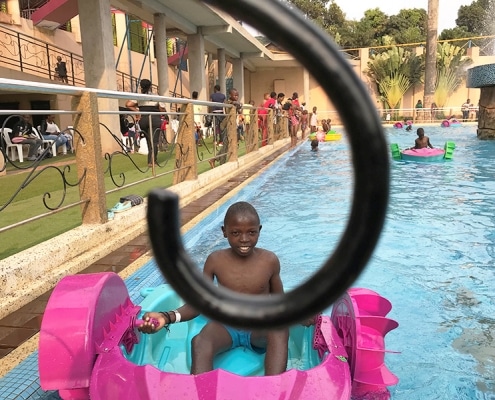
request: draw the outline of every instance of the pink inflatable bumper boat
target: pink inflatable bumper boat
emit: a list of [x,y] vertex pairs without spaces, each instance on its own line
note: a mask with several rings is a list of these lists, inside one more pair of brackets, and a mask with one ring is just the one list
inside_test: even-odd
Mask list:
[[455,143],[452,141],[447,141],[445,144],[443,149],[439,148],[406,149],[402,151],[397,143],[392,143],[390,146],[393,160],[398,160],[422,162],[433,162],[450,161],[453,159],[453,155],[455,147]]
[[134,305],[129,298],[125,284],[117,274],[111,273],[66,276],[55,288],[48,302],[41,326],[39,348],[39,371],[41,387],[45,390],[58,390],[62,399],[123,400],[169,399],[205,400],[238,399],[268,399],[331,400],[358,398],[390,399],[387,387],[398,383],[398,378],[388,370],[384,362],[385,347],[384,336],[398,326],[397,322],[386,317],[392,307],[390,302],[375,292],[365,289],[350,289],[334,304],[331,316],[318,316],[316,325],[310,327],[298,326],[290,327],[288,371],[276,376],[264,376],[263,363],[264,355],[239,347],[218,355],[215,359],[213,371],[197,375],[190,375],[190,342],[208,320],[200,316],[191,321],[171,325],[169,333],[164,329],[153,335],[141,334],[136,327],[143,322],[138,319],[143,310],[175,309],[183,303],[168,284],[141,291],[146,297],[139,307]]

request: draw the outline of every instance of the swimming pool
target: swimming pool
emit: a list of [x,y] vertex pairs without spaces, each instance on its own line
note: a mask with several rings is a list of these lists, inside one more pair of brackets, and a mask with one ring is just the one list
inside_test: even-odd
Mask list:
[[[433,146],[442,147],[447,140],[453,140],[457,145],[452,162],[436,163],[391,162],[391,198],[384,230],[371,261],[355,285],[375,290],[391,300],[394,308],[389,316],[401,324],[387,336],[387,347],[402,354],[387,354],[387,364],[400,378],[399,385],[390,388],[393,399],[495,399],[495,298],[492,291],[495,286],[495,197],[495,164],[495,142],[478,141],[475,126],[450,128],[425,127]],[[185,236],[186,243],[198,265],[202,264],[208,253],[227,244],[220,231],[223,216],[228,205],[237,200],[248,200],[258,209],[263,225],[259,245],[275,252],[281,259],[283,281],[287,287],[303,281],[319,268],[340,238],[350,211],[352,188],[352,174],[349,150],[346,141],[321,143],[319,152],[311,154],[309,143],[288,156],[208,217],[208,226],[195,228]],[[389,143],[398,143],[401,148],[413,146],[416,131],[386,129]]]
[[[491,161],[495,156],[495,142],[477,140],[474,127],[439,128],[426,126],[426,132],[434,146],[442,146],[446,140],[453,140],[457,146],[452,162],[436,164],[391,161],[391,193],[389,209],[382,237],[367,268],[355,285],[375,290],[392,301],[393,309],[389,316],[401,324],[387,336],[387,348],[402,354],[387,354],[387,364],[400,379],[399,385],[391,388],[392,399],[495,399],[495,344],[492,334],[495,330],[495,300],[492,293],[495,286],[494,262],[495,216],[494,181],[495,167]],[[321,143],[319,152],[313,154],[308,143],[291,152],[184,235],[184,242],[199,266],[211,251],[228,245],[220,230],[226,209],[233,201],[244,200],[252,202],[258,210],[263,224],[259,245],[277,253],[282,263],[282,278],[286,286],[293,286],[301,282],[318,269],[340,238],[350,211],[352,190],[352,173],[349,149],[345,141]],[[143,279],[132,276],[126,280],[133,302],[140,302],[139,290],[143,285],[151,286],[162,281],[152,262],[137,272]],[[389,142],[408,148],[414,143],[415,133],[402,130],[387,129]],[[19,380],[29,381],[28,377],[37,373],[35,368],[21,370],[36,362],[36,353],[18,367]],[[55,393],[42,393],[38,388],[29,399],[58,399]],[[30,382],[33,387],[40,383]]]

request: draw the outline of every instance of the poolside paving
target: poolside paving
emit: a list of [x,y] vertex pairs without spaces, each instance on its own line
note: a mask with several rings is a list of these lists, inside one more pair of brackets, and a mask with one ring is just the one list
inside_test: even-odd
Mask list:
[[[16,311],[0,320],[0,360],[4,357],[39,332],[44,311],[52,290],[50,290]],[[181,208],[181,225],[183,226],[250,177],[257,173],[290,148],[288,144],[268,156],[264,160],[235,176],[227,182]],[[129,242],[124,244],[120,248],[85,268],[81,273],[91,273],[112,271],[117,273],[123,270],[137,259],[151,250],[147,234],[141,234]]]

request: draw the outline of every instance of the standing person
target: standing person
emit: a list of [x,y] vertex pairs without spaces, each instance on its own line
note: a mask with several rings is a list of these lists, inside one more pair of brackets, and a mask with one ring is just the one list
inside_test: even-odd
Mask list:
[[317,131],[318,124],[317,113],[317,108],[318,107],[314,106],[310,117],[310,121],[311,133],[313,133]]
[[[41,134],[45,140],[53,140],[56,145],[56,149],[65,144],[66,146],[66,150],[70,149],[71,145],[67,137],[63,134],[61,132],[58,126],[54,121],[54,115],[48,115],[46,119],[42,120],[40,127]],[[64,151],[64,155],[67,153]]]
[[418,100],[415,106],[416,112],[416,116],[419,120],[421,118],[422,108],[423,110],[423,105],[421,100]]
[[306,131],[308,128],[308,118],[309,120],[308,110],[302,110],[302,112],[300,118],[300,123],[302,135],[301,133],[301,139],[303,140],[305,139]]
[[[200,105],[194,104],[193,106],[194,118],[194,133],[196,144],[196,145],[201,146],[201,141],[203,138],[202,121],[203,107]],[[198,92],[193,90],[192,95],[192,99],[194,100],[198,100]]]
[[23,115],[19,121],[15,123],[9,135],[11,139],[12,143],[19,144],[25,144],[29,145],[29,150],[27,160],[31,161],[35,161],[38,157],[37,156],[38,152],[43,143],[42,139],[41,139],[34,134],[32,125],[29,120],[31,116],[27,115]]
[[[262,226],[256,209],[248,202],[237,202],[230,206],[226,213],[222,230],[224,238],[228,240],[229,248],[215,251],[208,256],[204,265],[203,274],[206,279],[213,282],[216,280],[220,286],[243,294],[256,295],[280,294],[284,292],[280,272],[280,263],[278,257],[271,251],[256,247]],[[192,363],[190,373],[195,375],[213,370],[213,360],[216,355],[236,347],[243,347],[259,353],[265,353],[265,375],[277,375],[286,371],[288,356],[288,332],[286,328],[276,330],[254,331],[237,329],[212,320],[192,339],[191,348]],[[146,333],[155,333],[163,328],[182,321],[189,321],[200,314],[191,306],[186,304],[176,310],[163,312],[149,312],[144,315],[144,323],[139,329]],[[157,326],[152,323],[153,319],[159,322]]]
[[272,123],[268,119],[268,115],[269,109],[275,110],[277,92],[272,92],[269,94],[265,94],[264,102],[263,102],[259,111],[260,117],[262,120],[262,141],[261,145],[264,146],[268,144],[268,123]]
[[297,133],[299,129],[300,125],[300,118],[301,108],[298,97],[298,93],[294,92],[292,96],[291,107],[289,115],[290,115],[290,119],[292,123],[291,130],[291,147],[295,147],[297,143]]
[[[220,85],[214,85],[214,92],[210,96],[210,102],[223,103],[225,102],[226,98],[225,94],[221,93]],[[220,146],[221,142],[221,136],[220,125],[225,117],[223,115],[219,115],[214,117],[215,140]],[[219,114],[223,114],[224,110],[223,106],[213,106],[209,108],[211,113]]]
[[62,60],[61,56],[57,56],[57,61],[55,69],[56,75],[60,81],[65,82],[63,83],[68,83],[68,79],[66,63]]
[[462,104],[461,109],[462,114],[463,122],[466,122],[469,117],[470,99],[467,99],[465,103]]
[[[158,114],[141,114],[138,119],[140,130],[144,133],[148,147],[148,166],[151,167],[155,164],[157,164],[157,159],[160,135],[160,128],[162,124],[161,116]],[[128,100],[126,103],[126,107],[134,111],[162,112],[166,112],[166,107],[165,103],[153,101],[143,101],[139,104],[134,100]],[[140,82],[141,94],[151,94],[152,85],[150,80],[146,79],[142,79]],[[165,114],[165,118],[168,122],[169,117]]]
[[435,102],[432,102],[431,107],[431,118],[433,122],[436,118],[437,120],[437,112],[438,108]]
[[411,149],[434,148],[433,147],[429,141],[429,137],[424,135],[424,129],[422,128],[418,128],[417,130],[417,134],[418,138],[415,141],[415,146],[410,148]]

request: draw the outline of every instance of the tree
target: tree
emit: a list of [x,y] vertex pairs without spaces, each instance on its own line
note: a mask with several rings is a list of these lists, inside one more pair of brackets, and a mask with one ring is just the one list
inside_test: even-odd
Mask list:
[[437,78],[437,66],[436,52],[437,42],[438,20],[438,12],[439,0],[428,0],[428,9],[427,32],[427,47],[425,67],[425,80],[423,105],[425,109],[431,106],[433,99],[435,90],[435,86]]
[[438,45],[436,55],[437,59],[436,63],[437,67],[437,77],[434,96],[435,101],[439,107],[445,106],[448,99],[459,87],[465,77],[467,67],[472,63],[471,59],[465,57],[465,49],[446,42]]
[[415,43],[425,41],[427,26],[427,14],[425,10],[416,8],[412,9],[403,9],[396,15],[391,16],[387,24],[386,31],[388,35],[393,36],[398,44]]
[[447,40],[460,39],[467,38],[471,36],[472,35],[468,32],[466,27],[459,27],[457,26],[451,29],[444,29],[441,33],[438,39],[444,41],[442,40]]
[[485,36],[494,34],[495,30],[495,0],[475,0],[471,5],[461,6],[458,12],[458,17],[456,20],[457,27],[465,27],[465,29],[473,35]]
[[402,99],[404,94],[419,77],[422,76],[422,63],[418,56],[414,53],[401,47],[394,46],[383,53],[376,53],[371,56],[366,73],[376,84],[383,102],[391,109],[398,108]]

